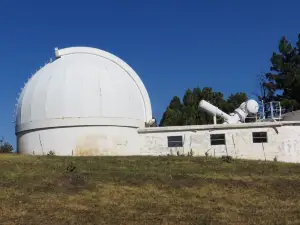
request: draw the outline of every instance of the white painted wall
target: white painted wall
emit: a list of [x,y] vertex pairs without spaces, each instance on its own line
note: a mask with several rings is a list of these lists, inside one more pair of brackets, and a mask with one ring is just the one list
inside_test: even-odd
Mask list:
[[139,155],[138,139],[138,135],[136,128],[120,127],[91,126],[89,127],[72,127],[37,130],[21,134],[17,136],[17,140],[18,152],[22,154],[26,154],[45,155],[51,151],[55,152],[55,155],[76,156],[80,156],[117,155]]
[[[127,127],[99,126],[68,127],[62,128],[53,128],[37,130],[22,133],[17,136],[18,151],[23,154],[31,154],[42,155],[52,151],[57,155],[65,155],[82,156],[89,155],[93,156],[104,155],[117,155],[121,156],[132,155],[154,155],[154,156],[171,154],[176,155],[178,150],[180,154],[187,154],[192,150],[194,156],[205,156],[206,151],[210,156],[219,157],[227,154],[235,158],[272,161],[276,157],[278,161],[289,162],[300,162],[300,122],[287,122],[275,123],[270,122],[266,123],[241,124],[233,125],[220,125],[167,127],[147,128],[139,129]],[[183,147],[172,148],[168,147],[167,136],[183,135]],[[219,134],[225,132],[226,145],[210,145],[210,134]],[[253,143],[252,138],[252,132],[267,132],[268,143]]]
[[[300,123],[294,124],[296,123],[285,122],[276,124],[271,122],[272,123],[241,124],[230,126],[232,125],[218,125],[196,126],[171,127],[161,128],[153,128],[139,129],[139,135],[140,151],[142,155],[165,155],[173,153],[175,156],[179,150],[179,153],[187,155],[192,149],[194,156],[205,156],[206,151],[211,156],[220,157],[227,154],[235,158],[251,159],[256,160],[268,160],[272,161],[276,157],[278,161],[291,162],[300,162]],[[183,137],[183,147],[169,148],[167,138],[169,136],[176,136],[181,134]],[[225,133],[226,145],[210,145],[210,134],[218,134],[221,133]],[[252,132],[267,132],[268,138],[268,143],[253,143],[252,138]]]

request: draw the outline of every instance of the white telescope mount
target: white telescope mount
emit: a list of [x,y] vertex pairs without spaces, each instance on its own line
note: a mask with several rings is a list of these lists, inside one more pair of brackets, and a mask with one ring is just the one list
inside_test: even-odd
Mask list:
[[204,100],[201,100],[199,104],[199,108],[208,113],[214,117],[214,124],[216,124],[216,116],[218,116],[224,119],[224,124],[231,124],[244,123],[247,116],[250,115],[255,115],[257,114],[259,110],[259,106],[257,102],[255,100],[251,99],[247,101],[242,103],[237,109],[235,109],[233,113],[227,114],[215,106],[208,102]]

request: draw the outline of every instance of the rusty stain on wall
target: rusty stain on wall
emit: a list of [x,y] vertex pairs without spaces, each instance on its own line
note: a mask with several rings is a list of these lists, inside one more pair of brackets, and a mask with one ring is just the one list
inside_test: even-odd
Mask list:
[[108,155],[119,155],[122,151],[124,149],[128,146],[128,140],[125,138],[121,136],[110,136],[108,137],[104,135],[98,135],[92,134],[94,135],[83,136],[85,137],[79,137],[76,142],[76,146],[73,152],[74,157],[75,156],[87,156]]
[[74,156],[91,156],[100,155],[101,153],[101,148],[105,147],[106,146],[101,146],[101,143],[106,143],[107,139],[107,137],[102,135],[87,135],[89,136],[79,137],[76,142],[76,146],[73,153]]
[[76,147],[73,153],[74,156],[95,156],[100,155],[100,153],[99,149],[95,148],[94,149],[92,148],[80,147]]

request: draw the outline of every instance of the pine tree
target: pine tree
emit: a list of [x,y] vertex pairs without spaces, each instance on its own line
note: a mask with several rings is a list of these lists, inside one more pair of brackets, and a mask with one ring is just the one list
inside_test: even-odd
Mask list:
[[182,124],[182,105],[179,97],[175,96],[174,96],[169,105],[164,113],[159,125],[160,126],[178,126]]
[[270,69],[270,72],[265,75],[267,82],[264,83],[264,85],[267,89],[270,97],[265,101],[276,100],[281,101],[281,104],[286,107],[294,107],[294,109],[300,109],[300,91],[299,93],[300,85],[300,33],[298,36],[298,40],[294,48],[285,37],[282,37],[279,43],[279,48],[278,46],[279,53],[274,52],[270,60],[272,65]]

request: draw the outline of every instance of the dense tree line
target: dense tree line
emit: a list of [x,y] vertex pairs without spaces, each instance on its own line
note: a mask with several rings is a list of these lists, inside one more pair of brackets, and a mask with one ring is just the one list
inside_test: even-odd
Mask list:
[[[198,109],[199,102],[203,99],[207,101],[216,106],[225,112],[230,113],[234,111],[240,104],[248,99],[247,95],[242,92],[234,94],[229,96],[228,99],[224,99],[224,95],[220,92],[213,92],[212,88],[206,87],[202,89],[198,87],[191,90],[192,89],[187,89],[182,100],[178,96],[174,96],[169,105],[164,113],[159,125],[162,126],[172,126],[189,125],[193,125],[208,124],[213,122],[213,117]],[[223,122],[221,118],[217,118],[217,122],[219,123]]]
[[[274,101],[280,101],[281,105],[286,108],[300,109],[300,33],[298,39],[294,47],[283,37],[279,42],[278,53],[274,52],[270,60],[271,62],[270,72],[263,74],[260,78],[259,84],[262,92],[257,96],[259,100],[264,100],[265,102]],[[248,99],[247,94],[242,92],[230,95],[227,99],[224,99],[224,95],[220,92],[213,91],[212,88],[206,87],[202,89],[198,88],[188,89],[185,93],[182,100],[177,96],[173,97],[165,111],[160,122],[159,126],[169,126],[192,125],[210,124],[213,123],[213,117],[198,109],[199,102],[203,99],[211,103],[227,113],[230,113],[242,103]],[[217,118],[218,123],[222,122],[222,118]]]

